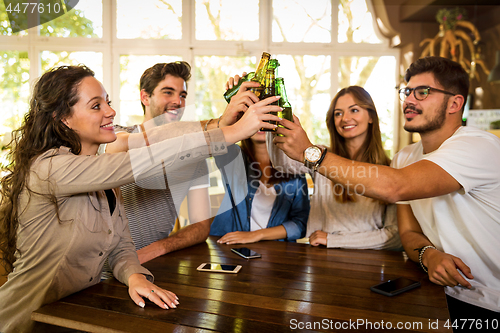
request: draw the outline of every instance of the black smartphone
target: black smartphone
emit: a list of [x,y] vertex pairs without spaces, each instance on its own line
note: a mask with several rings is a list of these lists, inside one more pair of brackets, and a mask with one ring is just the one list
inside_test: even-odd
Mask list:
[[244,247],[245,248],[232,248],[231,251],[237,254],[246,259],[259,258],[261,258],[261,254],[258,253],[254,251]]
[[388,296],[392,296],[397,295],[409,290],[419,287],[421,285],[419,281],[416,281],[402,277],[396,279],[381,283],[371,287],[370,286],[370,290]]

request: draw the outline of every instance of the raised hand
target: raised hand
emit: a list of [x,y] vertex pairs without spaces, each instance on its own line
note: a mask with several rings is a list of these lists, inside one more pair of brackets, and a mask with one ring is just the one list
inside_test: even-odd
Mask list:
[[281,97],[277,96],[272,96],[251,105],[244,113],[240,120],[230,126],[224,127],[222,128],[225,138],[228,143],[234,143],[250,137],[262,128],[273,129],[278,126],[269,123],[265,121],[275,121],[277,122],[281,120],[278,116],[268,113],[271,112],[277,112],[282,110],[282,108],[276,105],[268,105],[276,101]]
[[220,120],[219,125],[221,128],[226,126],[230,126],[240,119],[244,112],[252,105],[259,102],[259,98],[252,92],[248,89],[259,87],[259,83],[251,81],[247,81],[242,83],[237,94],[232,97],[230,102],[227,106]]
[[225,84],[225,90],[231,89],[232,88],[236,85],[238,84],[239,80],[247,74],[248,73],[244,72],[243,71],[242,76],[239,76],[238,74],[233,77],[230,77],[226,83]]
[[308,138],[306,133],[302,127],[298,118],[294,114],[294,122],[291,122],[283,118],[279,123],[286,128],[278,127],[276,133],[284,135],[282,136],[276,136],[273,141],[276,146],[285,152],[286,155],[295,160],[302,162],[304,157],[303,154],[305,149],[313,145]]

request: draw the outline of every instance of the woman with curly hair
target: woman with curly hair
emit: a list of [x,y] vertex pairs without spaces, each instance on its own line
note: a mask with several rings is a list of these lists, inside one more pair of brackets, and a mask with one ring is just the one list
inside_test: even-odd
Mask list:
[[229,126],[231,117],[223,117],[218,128],[212,123],[205,132],[201,123],[167,124],[130,136],[126,153],[96,155],[99,145],[117,139],[112,126],[115,112],[111,107],[107,93],[92,71],[84,66],[63,66],[45,73],[35,85],[28,112],[10,147],[12,160],[8,173],[1,182],[0,231],[0,247],[3,265],[8,273],[8,280],[0,289],[0,333],[51,330],[46,327],[38,327],[30,318],[32,311],[99,282],[104,263],[107,257],[115,277],[128,286],[129,295],[138,306],[145,307],[144,298],[165,309],[176,307],[179,303],[176,295],[153,284],[153,275],[140,265],[130,234],[119,187],[160,171],[169,172],[190,162],[197,162],[211,155],[224,154],[227,146],[252,135],[261,127],[273,126],[262,121],[278,118],[264,113],[275,110],[269,104],[271,100],[263,101],[244,115],[239,121]]

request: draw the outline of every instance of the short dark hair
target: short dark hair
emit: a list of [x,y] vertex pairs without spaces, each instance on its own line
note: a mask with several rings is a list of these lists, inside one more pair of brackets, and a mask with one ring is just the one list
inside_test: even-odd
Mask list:
[[439,84],[446,90],[456,94],[462,95],[464,98],[464,102],[463,106],[465,106],[469,89],[469,76],[463,67],[458,63],[446,58],[434,56],[430,56],[419,59],[410,65],[405,74],[405,81],[408,83],[412,76],[424,73],[432,73]]
[[[186,82],[190,79],[191,75],[191,66],[187,62],[183,61],[175,61],[177,62],[165,63],[159,63],[145,70],[141,77],[140,82],[140,89],[142,92],[143,88],[148,95],[152,95],[153,91],[157,86],[166,76],[166,75],[170,75],[181,78]],[[141,102],[142,107],[145,112],[145,105]]]

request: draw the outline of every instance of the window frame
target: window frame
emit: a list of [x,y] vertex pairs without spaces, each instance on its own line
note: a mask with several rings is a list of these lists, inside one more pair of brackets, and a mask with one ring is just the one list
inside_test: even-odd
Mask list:
[[[378,28],[373,26],[377,37],[382,40],[382,44],[356,43],[341,43],[337,42],[338,28],[338,0],[332,0],[331,10],[332,37],[329,43],[272,42],[272,0],[259,0],[259,41],[199,41],[195,39],[195,0],[182,0],[182,40],[124,39],[117,39],[116,16],[117,0],[103,0],[102,38],[64,37],[47,37],[38,35],[38,26],[28,29],[28,36],[0,36],[0,50],[27,51],[30,62],[30,90],[41,73],[40,52],[45,50],[54,51],[88,51],[101,52],[103,56],[103,83],[112,101],[119,101],[120,85],[120,55],[162,55],[166,49],[169,55],[178,55],[194,66],[196,56],[214,55],[237,56],[242,49],[258,59],[264,50],[273,54],[306,55],[329,55],[331,60],[330,91],[331,98],[340,89],[336,74],[339,70],[339,58],[347,56],[392,56],[396,59],[395,82],[398,82],[398,69],[400,65],[399,50],[390,47],[390,40],[382,36]],[[397,91],[394,91],[393,153],[398,141],[399,132],[397,124],[397,113],[400,107]],[[188,91],[194,92],[197,78],[193,70],[193,75],[188,84]],[[366,0],[368,9],[372,14],[374,26],[376,20],[372,0]],[[114,102],[116,113],[115,122],[120,124],[120,103]],[[186,104],[195,104],[195,93],[189,93]]]

